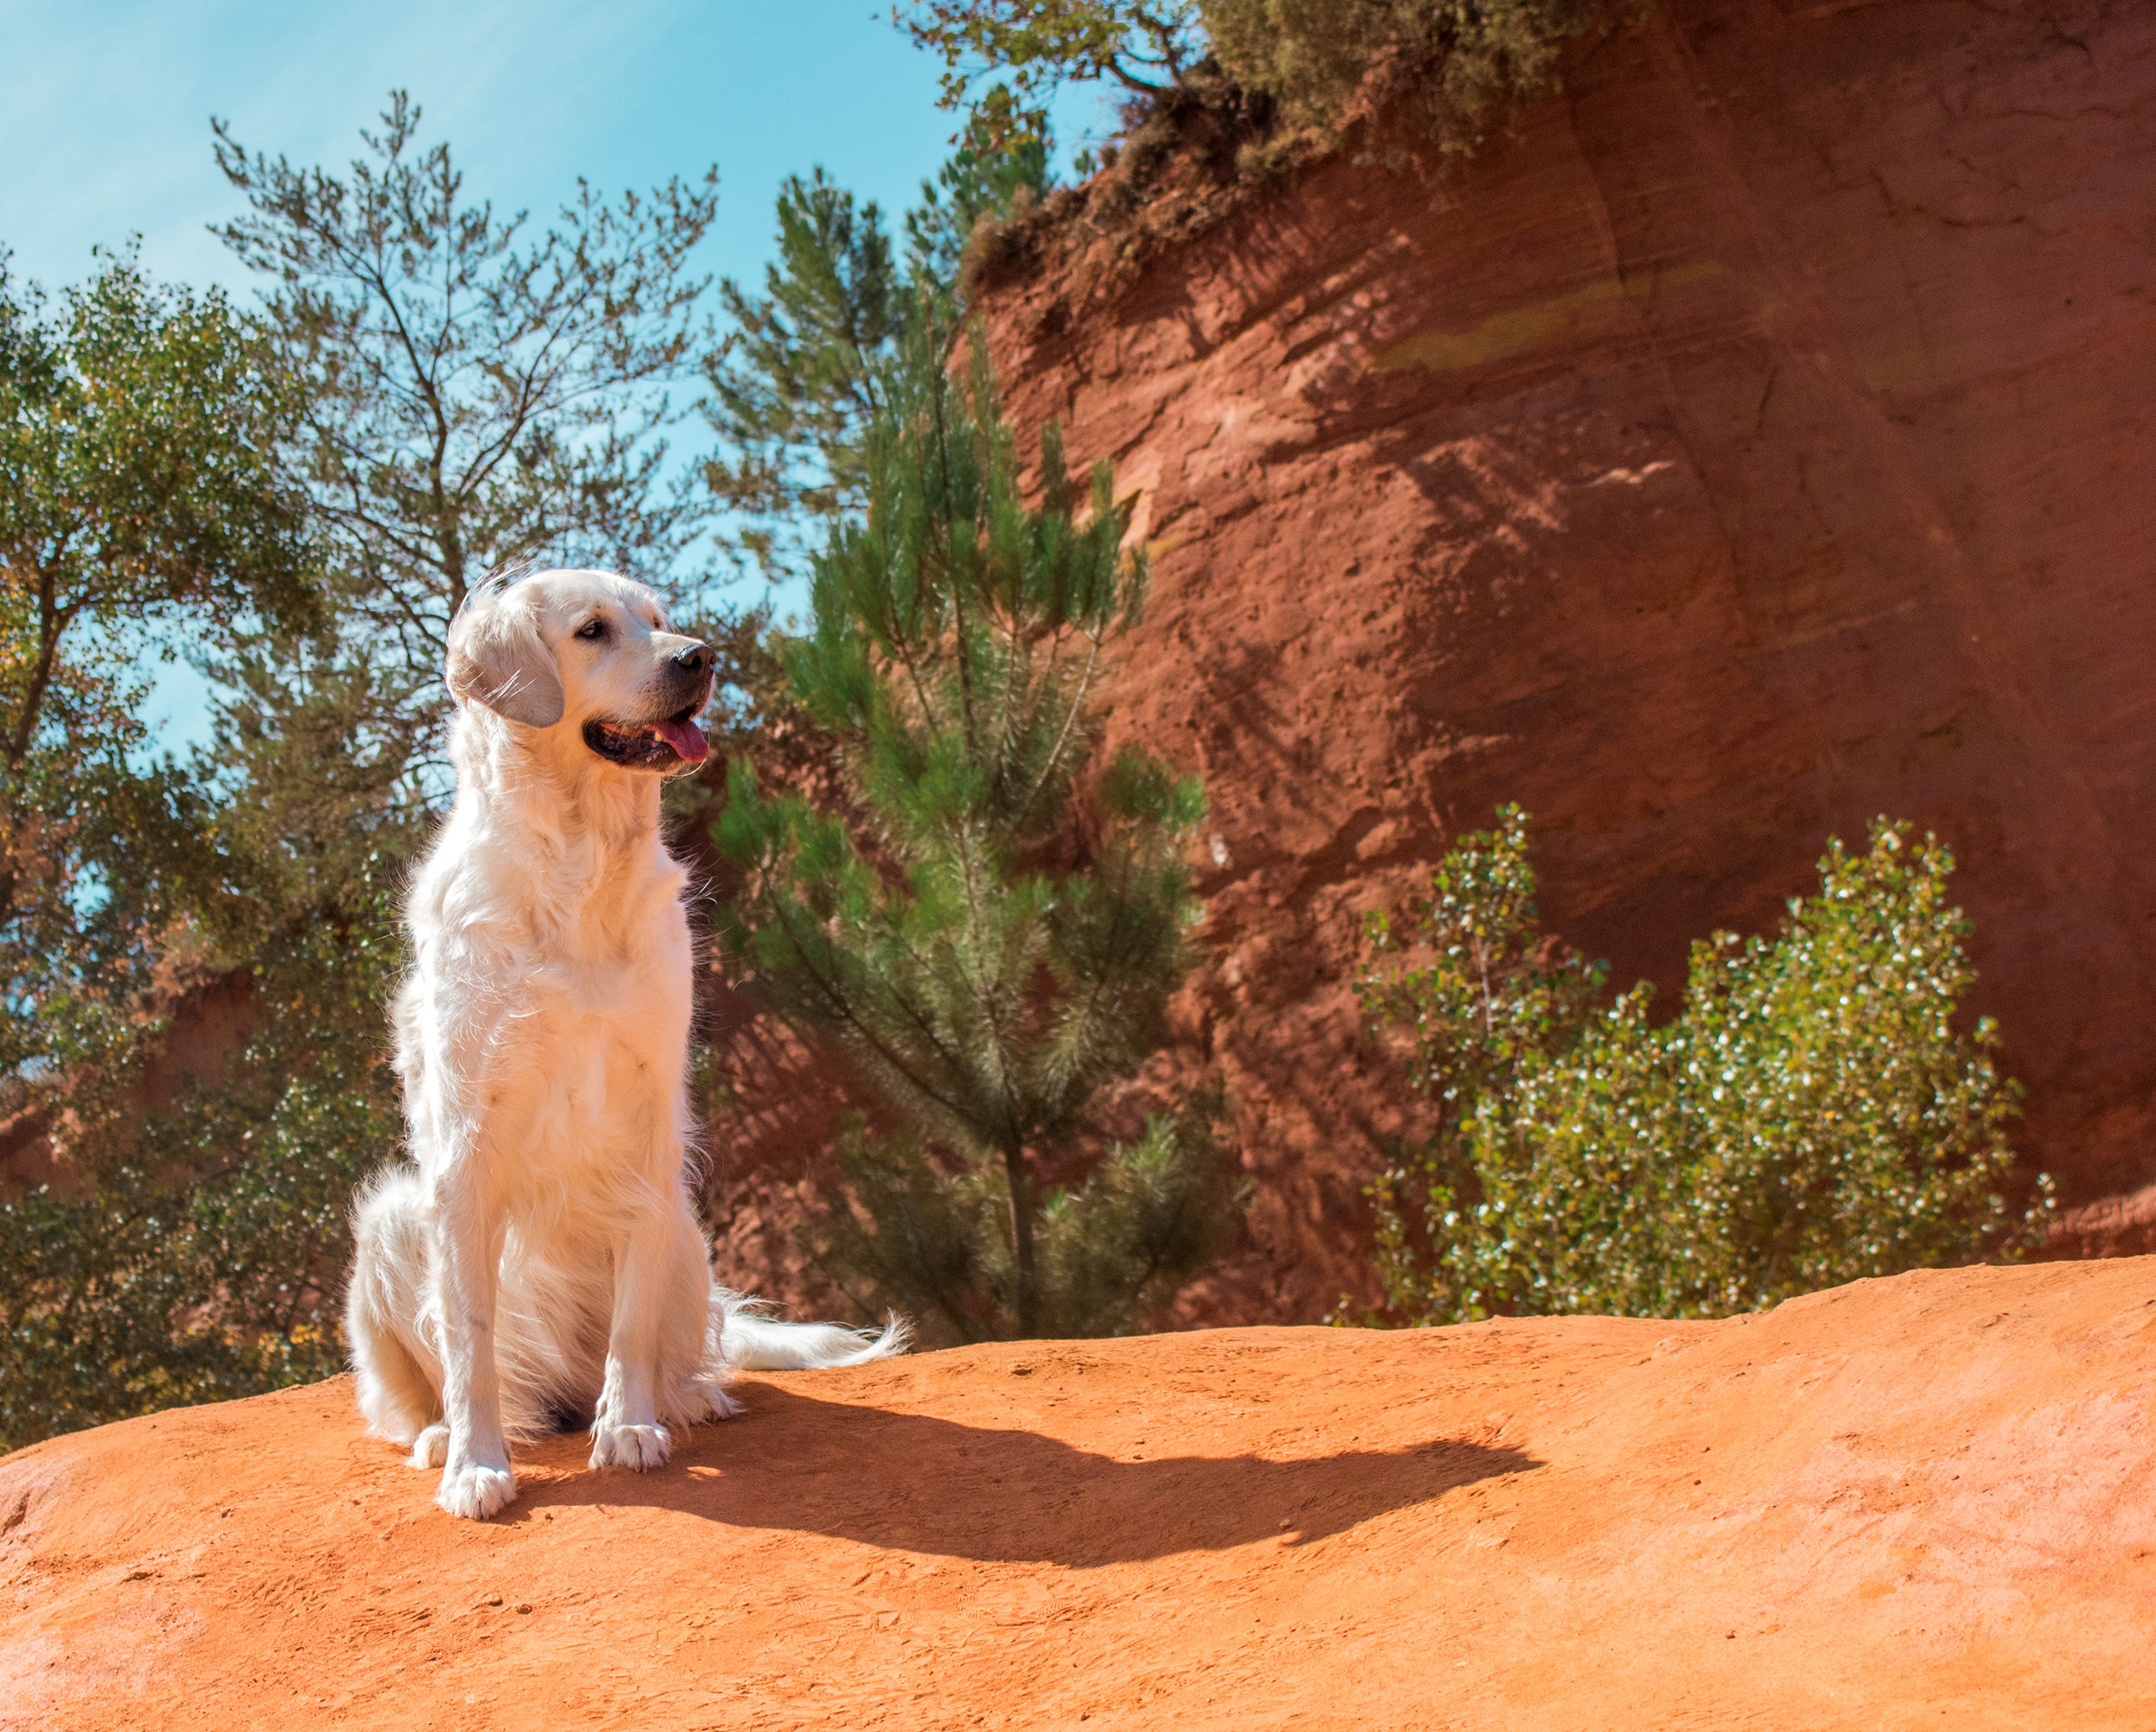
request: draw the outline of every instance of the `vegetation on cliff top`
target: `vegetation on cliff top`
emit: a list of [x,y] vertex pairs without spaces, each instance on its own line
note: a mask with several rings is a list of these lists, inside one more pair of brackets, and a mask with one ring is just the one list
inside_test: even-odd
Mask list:
[[1639,15],[1643,0],[921,0],[894,10],[894,20],[943,61],[942,105],[965,109],[997,136],[1037,130],[1053,93],[1066,81],[1108,81],[1132,98],[1126,124],[1137,124],[1161,104],[1225,83],[1264,99],[1288,137],[1319,144],[1346,122],[1365,83],[1377,75],[1384,97],[1406,99],[1444,150],[1470,151],[1506,107],[1557,87],[1559,55],[1566,42]]
[[1124,94],[1117,134],[1075,158],[1081,184],[1012,204],[1006,217],[981,223],[970,237],[965,277],[994,281],[1038,256],[1051,237],[1070,231],[1107,246],[1062,292],[1078,296],[1095,280],[1121,281],[1140,258],[1202,233],[1281,174],[1343,149],[1395,168],[1469,157],[1526,104],[1561,87],[1560,61],[1566,44],[1640,19],[1649,0],[920,0],[894,8],[894,21],[944,61],[942,106],[965,112],[965,134],[1006,145],[1041,137],[1049,100],[1066,83],[1096,83]]

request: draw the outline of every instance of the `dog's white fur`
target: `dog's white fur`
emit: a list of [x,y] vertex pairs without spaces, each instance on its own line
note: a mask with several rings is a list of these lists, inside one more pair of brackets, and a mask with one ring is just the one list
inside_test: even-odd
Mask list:
[[[413,1465],[443,1470],[437,1501],[455,1516],[487,1517],[515,1496],[508,1446],[590,1415],[593,1465],[650,1469],[668,1458],[670,1428],[733,1412],[724,1387],[733,1370],[842,1365],[905,1350],[906,1329],[894,1318],[875,1337],[828,1324],[779,1324],[716,1283],[687,1189],[686,1054],[691,1013],[692,941],[681,898],[686,876],[659,836],[660,782],[684,759],[653,742],[670,737],[701,756],[700,737],[683,733],[709,693],[709,650],[669,631],[656,595],[610,572],[551,572],[476,591],[450,631],[447,675],[458,705],[449,739],[457,785],[452,814],[411,887],[406,912],[416,960],[393,1011],[412,1163],[387,1170],[360,1197],[346,1322],[362,1412],[374,1431],[410,1450]],[[612,761],[586,739],[586,722],[619,723],[646,754],[636,767]]]

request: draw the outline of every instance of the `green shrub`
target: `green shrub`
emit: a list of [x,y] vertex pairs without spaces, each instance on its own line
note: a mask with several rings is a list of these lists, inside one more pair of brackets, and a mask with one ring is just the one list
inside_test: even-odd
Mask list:
[[[337,1315],[350,1249],[347,1214],[355,1186],[397,1147],[402,1130],[397,1083],[388,1060],[384,1002],[400,968],[401,942],[383,885],[362,883],[352,922],[296,921],[266,936],[256,949],[252,1025],[214,1083],[190,1078],[167,1105],[143,1114],[135,1093],[151,1029],[113,1029],[104,1018],[80,1017],[63,1039],[68,1089],[53,1132],[74,1185],[40,1187],[0,1203],[0,1451],[68,1431],[179,1405],[230,1399],[334,1374],[345,1362]],[[396,869],[378,862],[377,881]]]
[[1494,108],[1555,87],[1558,57],[1566,40],[1613,22],[1624,9],[1606,0],[1201,0],[1200,11],[1219,64],[1238,84],[1274,97],[1289,129],[1320,132],[1338,126],[1368,72],[1390,60],[1411,81],[1432,130],[1449,148],[1470,148],[1481,136]]
[[1591,1312],[1674,1317],[1731,1315],[1851,1279],[2013,1253],[2050,1209],[2049,1180],[2024,1212],[2004,1200],[2013,1156],[2004,1136],[2018,1089],[1995,1074],[1991,1022],[1958,1033],[1955,1009],[1974,974],[1961,945],[1969,924],[1946,900],[1952,855],[1930,837],[1912,846],[1907,825],[1877,822],[1862,856],[1830,842],[1816,898],[1793,902],[1774,941],[1720,934],[1694,947],[1686,1001],[1677,1018],[1655,1027],[1645,982],[1605,1002],[1605,970],[1539,933],[1525,814],[1505,807],[1497,830],[1469,837],[1439,866],[1415,937],[1432,960],[1405,967],[1384,916],[1367,917],[1373,962],[1359,991],[1376,1029],[1408,1034],[1412,1079],[1438,1108],[1435,1136],[1404,1154],[1373,1187],[1385,1314],[1409,1323],[1443,1323],[1500,1315]]
[[1500,107],[1557,87],[1557,61],[1566,40],[1640,16],[1649,0],[1174,0],[1164,4],[1131,4],[1123,0],[917,0],[894,9],[894,22],[943,61],[942,107],[971,107],[973,124],[999,139],[1037,128],[1054,93],[1067,81],[1109,81],[1137,100],[1125,118],[1220,83],[1219,74],[1277,103],[1285,128],[1273,145],[1334,132],[1372,69],[1391,67],[1419,100],[1429,127],[1447,149],[1472,150]]

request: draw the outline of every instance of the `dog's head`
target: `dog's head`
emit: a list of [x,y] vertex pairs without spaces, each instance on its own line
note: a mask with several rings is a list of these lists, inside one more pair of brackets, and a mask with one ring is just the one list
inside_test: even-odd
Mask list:
[[450,628],[447,661],[448,686],[460,701],[479,704],[526,727],[571,734],[587,753],[622,768],[664,773],[701,761],[710,749],[694,721],[710,698],[716,656],[710,646],[668,630],[662,604],[650,588],[619,575],[595,571],[550,571],[472,591]]

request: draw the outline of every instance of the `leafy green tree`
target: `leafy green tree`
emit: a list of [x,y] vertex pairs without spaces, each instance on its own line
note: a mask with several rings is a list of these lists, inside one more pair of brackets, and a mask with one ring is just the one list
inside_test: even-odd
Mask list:
[[[60,1050],[72,1147],[89,1154],[84,1186],[43,1186],[0,1203],[0,1451],[57,1433],[179,1404],[236,1398],[332,1374],[345,1365],[338,1321],[352,1190],[400,1136],[399,1099],[381,1032],[382,1004],[401,969],[390,902],[402,876],[384,860],[365,890],[379,906],[341,924],[281,921],[272,932],[244,934],[253,984],[252,1024],[216,1080],[186,1076],[171,1102],[145,1115],[136,1103],[148,1042],[89,1038]],[[246,921],[247,904],[236,897],[226,914]]]
[[[341,610],[342,634],[312,645],[317,653],[371,661],[370,690],[403,714],[401,750],[435,733],[445,702],[438,681],[448,625],[469,588],[501,565],[534,559],[607,565],[682,594],[677,564],[702,528],[710,504],[693,474],[668,475],[666,429],[675,417],[665,387],[691,375],[709,337],[700,307],[709,281],[687,268],[716,211],[716,171],[609,204],[585,184],[548,229],[533,235],[526,212],[499,218],[487,201],[468,201],[448,144],[418,146],[421,109],[399,90],[345,176],[243,150],[223,121],[216,124],[217,163],[250,211],[218,231],[240,260],[271,280],[265,303],[286,368],[302,391],[303,419],[289,457],[314,509]],[[254,662],[285,653],[266,641],[249,647]]]
[[939,347],[920,336],[864,441],[866,520],[842,520],[815,565],[810,632],[783,649],[793,698],[842,744],[868,850],[841,818],[761,794],[748,763],[735,765],[716,839],[745,878],[728,934],[791,1014],[836,1037],[856,1057],[901,1125],[890,1138],[858,1128],[840,1149],[852,1196],[814,1243],[826,1267],[920,1313],[933,1332],[961,1340],[1122,1329],[1188,1278],[1232,1224],[1231,1178],[1213,1133],[1218,1096],[1204,1092],[1132,1145],[1112,1146],[1083,1185],[1071,1187],[1101,1086],[1129,1074],[1161,1044],[1165,1003],[1185,974],[1194,905],[1182,856],[1204,807],[1199,789],[1134,747],[1096,768],[1101,682],[1114,644],[1139,617],[1145,561],[1120,550],[1126,521],[1103,464],[1083,491],[1068,473],[1055,429],[1043,432],[1038,507],[1021,495],[1017,455],[978,346],[965,381],[952,380]]
[[287,624],[303,620],[310,605],[300,501],[278,481],[273,455],[290,410],[257,333],[219,296],[157,286],[125,255],[107,259],[89,283],[65,293],[54,317],[34,287],[17,290],[0,258],[0,957],[11,1015],[0,1040],[0,1086],[21,1093],[26,1069],[50,1063],[45,1043],[66,1003],[110,1005],[144,983],[149,940],[167,919],[145,849],[184,847],[193,818],[174,771],[134,761],[146,742],[139,714],[144,688],[131,667],[216,618],[239,614]]
[[0,953],[10,1015],[0,1024],[0,1110],[40,1127],[61,1158],[61,1182],[0,1199],[0,1447],[150,1406],[202,1358],[199,1321],[235,1277],[229,1260],[176,1255],[188,1179],[145,1117],[141,1090],[147,1049],[173,985],[217,968],[203,939],[202,909],[223,902],[214,805],[197,779],[169,759],[149,759],[139,659],[214,636],[237,617],[265,629],[305,630],[315,604],[302,498],[284,482],[274,457],[293,408],[263,334],[219,297],[155,285],[123,254],[46,313],[41,296],[0,276],[0,554],[6,584],[0,620]]
[[[974,126],[997,144],[1040,136],[1048,105],[1061,87],[1069,81],[1112,81],[1137,99],[1155,99],[1182,84],[1206,49],[1197,5],[1187,0],[917,0],[893,8],[892,19],[916,44],[942,60],[940,107],[956,110],[971,104]],[[988,76],[997,81],[977,100],[974,88]]]
[[1962,947],[1968,922],[1946,900],[1949,850],[1881,819],[1860,856],[1830,842],[1816,898],[1794,901],[1775,940],[1720,934],[1694,947],[1687,1001],[1676,1018],[1655,1027],[1646,982],[1604,1003],[1605,968],[1544,937],[1537,925],[1525,814],[1505,807],[1497,831],[1470,836],[1440,864],[1414,936],[1429,961],[1406,967],[1383,915],[1368,917],[1374,962],[1359,991],[1376,1031],[1407,1037],[1411,1078],[1437,1109],[1436,1134],[1403,1155],[1376,1185],[1378,1260],[1389,1316],[1417,1324],[1552,1312],[1707,1317],[1770,1307],[1785,1297],[1857,1278],[2011,1252],[2048,1213],[2049,1185],[2019,1214],[2004,1199],[2013,1159],[2005,1134],[2017,1091],[1996,1076],[1991,1021],[1958,1033],[1956,1006],[1974,975]]

